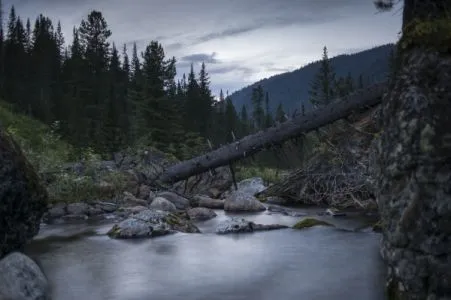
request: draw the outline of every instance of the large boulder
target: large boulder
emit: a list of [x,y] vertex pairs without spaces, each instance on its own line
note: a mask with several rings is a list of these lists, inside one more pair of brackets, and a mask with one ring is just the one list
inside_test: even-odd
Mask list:
[[228,196],[224,203],[224,210],[231,212],[254,212],[265,211],[266,207],[257,199],[252,195],[238,191],[237,191]]
[[4,256],[13,251],[22,249],[25,244],[39,232],[39,228],[42,216],[47,211],[47,200],[48,196],[46,190],[41,184],[37,175],[30,163],[27,160],[16,142],[6,133],[0,130],[0,242],[0,259]]
[[128,238],[142,238],[149,237],[149,238],[173,233],[177,231],[191,233],[197,233],[201,231],[186,218],[184,218],[176,214],[159,210],[146,209],[141,211],[138,213],[131,216],[127,219],[119,223],[114,225],[108,233],[111,238],[127,239]]
[[150,208],[152,209],[165,211],[174,212],[177,210],[176,206],[171,202],[166,199],[162,197],[155,197],[149,207]]
[[224,209],[224,200],[217,199],[213,199],[209,197],[200,195],[195,195],[191,198],[193,198],[193,206],[203,207],[213,209]]
[[255,177],[251,178],[245,179],[237,183],[238,192],[239,191],[245,194],[248,194],[253,196],[258,193],[261,192],[266,189],[266,187],[262,178],[258,177]]
[[50,294],[49,285],[46,277],[36,263],[31,259],[25,255],[18,252],[13,252],[4,257],[0,262],[0,299],[9,300],[43,300],[50,299]]
[[175,205],[177,209],[183,210],[189,208],[190,204],[190,201],[186,198],[174,192],[169,191],[165,191],[157,194],[157,197],[161,197],[164,198],[169,201]]

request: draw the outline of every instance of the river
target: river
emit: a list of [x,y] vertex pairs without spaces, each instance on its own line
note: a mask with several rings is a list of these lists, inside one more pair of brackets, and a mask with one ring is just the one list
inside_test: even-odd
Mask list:
[[[326,227],[319,227],[302,230],[287,229],[274,231],[222,236],[214,234],[215,225],[227,218],[223,211],[216,211],[219,217],[199,224],[202,234],[176,234],[152,239],[138,240],[113,240],[104,235],[112,225],[102,224],[45,226],[26,251],[40,262],[52,285],[53,300],[213,300],[254,300],[282,300],[299,299],[314,300],[351,299],[384,300],[384,267],[379,254],[379,234],[371,232],[348,232]],[[243,215],[246,219],[263,224],[275,223],[293,225],[300,218],[265,213]],[[359,227],[358,221],[336,218],[335,224],[344,228]]]

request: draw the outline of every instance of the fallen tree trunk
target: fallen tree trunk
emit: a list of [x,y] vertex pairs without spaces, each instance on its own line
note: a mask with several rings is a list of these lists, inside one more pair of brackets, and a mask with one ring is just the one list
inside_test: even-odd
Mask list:
[[221,147],[203,155],[181,162],[170,167],[163,172],[159,178],[160,181],[167,183],[173,183],[207,171],[250,156],[266,148],[281,144],[286,141],[323,126],[348,116],[353,112],[364,107],[370,107],[379,103],[384,92],[387,86],[387,82],[381,82],[342,98],[338,99],[331,104],[308,113],[303,116],[301,115],[278,125],[245,137],[237,141]]

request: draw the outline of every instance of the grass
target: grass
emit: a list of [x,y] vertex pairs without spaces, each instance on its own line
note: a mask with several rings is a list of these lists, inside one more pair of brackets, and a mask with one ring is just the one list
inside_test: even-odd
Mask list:
[[281,181],[282,177],[282,172],[284,171],[274,168],[261,167],[249,166],[239,166],[236,171],[236,176],[237,182],[248,178],[257,177],[261,177],[266,185],[272,183],[277,183]]
[[81,177],[71,173],[62,172],[64,164],[68,163],[75,157],[84,157],[88,163],[88,170],[90,163],[100,159],[99,156],[94,153],[89,149],[83,151],[77,150],[68,143],[61,139],[57,132],[57,123],[52,126],[48,126],[32,118],[22,114],[14,113],[13,107],[9,103],[0,102],[0,118],[2,127],[15,138],[21,147],[26,157],[34,167],[38,174],[42,175],[51,174],[55,174],[54,179],[46,186],[49,196],[49,202],[65,202],[67,203],[109,198],[123,191],[127,183],[127,178],[126,174],[116,172],[112,172],[105,174],[100,182],[95,182],[91,176],[85,176]]

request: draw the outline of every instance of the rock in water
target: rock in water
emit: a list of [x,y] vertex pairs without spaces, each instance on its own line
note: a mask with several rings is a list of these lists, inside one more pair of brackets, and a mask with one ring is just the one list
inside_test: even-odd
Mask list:
[[224,203],[224,210],[232,212],[254,212],[265,211],[266,207],[252,195],[243,193],[238,190],[227,197]]
[[47,279],[37,264],[30,258],[18,252],[13,252],[3,258],[0,262],[0,299],[23,300],[43,300],[50,299],[49,290],[49,285]]
[[43,215],[47,209],[47,192],[40,183],[37,175],[30,163],[28,162],[20,148],[10,135],[0,130],[0,242],[0,259],[4,256],[13,251],[22,249],[27,242],[39,232],[39,226]]
[[189,220],[170,212],[158,210],[147,209],[142,211],[115,225],[113,227],[107,234],[112,238],[122,238],[120,239],[134,238],[155,237],[169,234],[177,231],[191,233],[197,233],[201,231],[193,224]]
[[191,220],[196,221],[203,221],[211,219],[217,216],[217,214],[211,209],[203,207],[195,207],[197,208],[192,208],[186,211]]
[[268,225],[262,224],[257,224],[246,220],[242,218],[232,218],[219,223],[216,229],[216,233],[219,234],[242,233],[258,231],[267,231],[281,229],[288,228],[288,226],[277,224],[272,224]]

